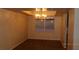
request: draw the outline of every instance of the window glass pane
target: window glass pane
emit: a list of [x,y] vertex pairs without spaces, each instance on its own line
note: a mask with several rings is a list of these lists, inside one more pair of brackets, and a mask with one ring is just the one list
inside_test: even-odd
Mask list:
[[44,21],[42,20],[36,20],[36,31],[39,32],[44,31]]
[[54,27],[54,20],[47,19],[46,21],[45,19],[45,31],[53,31]]

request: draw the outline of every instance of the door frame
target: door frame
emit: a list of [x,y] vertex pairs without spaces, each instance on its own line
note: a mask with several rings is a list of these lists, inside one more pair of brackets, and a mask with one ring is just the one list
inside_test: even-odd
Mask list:
[[73,34],[74,30],[74,7],[73,9],[69,9],[67,13],[68,13],[67,16],[68,14],[67,18],[68,16],[67,21],[67,31],[66,42],[67,46],[66,44],[66,49],[71,50],[73,49],[73,36],[74,32]]

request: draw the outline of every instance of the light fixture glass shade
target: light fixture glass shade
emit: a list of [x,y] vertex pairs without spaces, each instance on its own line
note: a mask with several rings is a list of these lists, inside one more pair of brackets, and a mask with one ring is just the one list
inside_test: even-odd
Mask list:
[[43,17],[47,17],[47,15],[46,14],[42,14]]
[[45,19],[47,17],[47,13],[45,12],[47,12],[47,8],[36,8],[36,10],[35,17],[41,19]]
[[39,14],[35,14],[36,19],[37,18],[40,18],[42,16]]
[[47,8],[42,8],[42,11],[47,11]]
[[36,8],[36,11],[41,11],[41,9],[40,8]]

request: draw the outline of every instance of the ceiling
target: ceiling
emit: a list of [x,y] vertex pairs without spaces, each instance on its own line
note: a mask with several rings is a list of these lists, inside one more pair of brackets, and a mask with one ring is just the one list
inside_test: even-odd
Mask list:
[[[32,15],[35,10],[35,8],[9,8],[7,9],[20,12],[30,15]],[[70,9],[68,8],[47,8],[48,11],[50,11],[51,15],[52,13],[51,12],[54,11],[56,11],[56,15],[61,15],[65,13]],[[27,12],[22,12],[25,11]]]

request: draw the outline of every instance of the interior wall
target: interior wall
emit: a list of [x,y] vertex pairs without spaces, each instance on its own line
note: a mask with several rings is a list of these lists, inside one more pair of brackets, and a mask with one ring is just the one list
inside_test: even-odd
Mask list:
[[0,9],[0,49],[12,49],[17,46],[17,45],[21,43],[27,39],[27,19],[28,19],[26,15],[20,13],[16,13],[16,12],[4,9]]
[[62,26],[61,31],[61,40],[62,44],[64,47],[65,49],[67,44],[68,45],[67,49],[73,49],[73,33],[74,29],[73,31],[74,27],[74,9],[70,9],[69,12],[69,18],[68,22],[69,20],[68,33],[68,43],[65,42],[67,41],[66,38],[67,38],[66,35],[67,32],[65,31],[67,30],[66,25],[67,18],[66,13],[62,15],[62,23],[61,28]]
[[73,49],[73,40],[74,28],[74,9],[70,9],[69,12],[69,23],[68,36],[68,49]]
[[[28,24],[29,22],[28,27],[28,38],[31,39],[37,39],[50,40],[60,40],[61,36],[60,34],[61,30],[60,26],[61,28],[61,18],[62,17],[58,16],[55,18],[55,22],[54,26],[55,24],[54,28],[55,27],[53,31],[49,32],[36,32],[35,25],[35,18],[31,16],[29,18]],[[32,18],[31,19],[31,17],[32,17]]]
[[74,44],[73,49],[75,49],[79,50],[79,8],[75,8],[74,12],[75,10],[75,14],[74,18],[75,16],[74,21],[74,39],[73,44],[74,42],[73,46]]
[[61,24],[61,41],[64,48],[66,47],[66,27],[67,15],[65,12],[62,16],[61,14],[62,19]]

